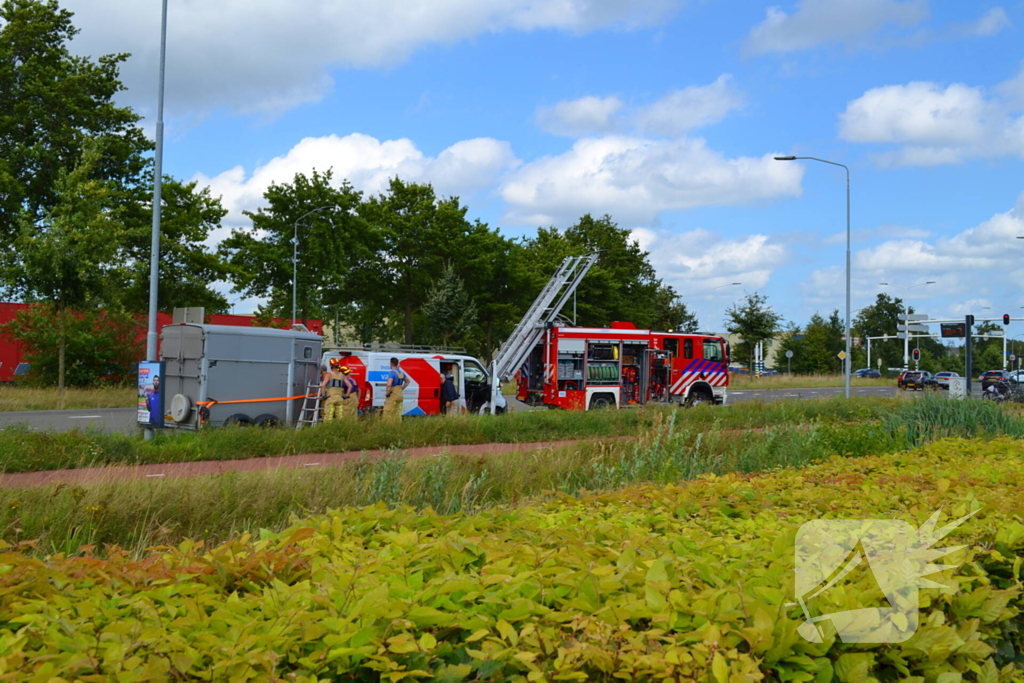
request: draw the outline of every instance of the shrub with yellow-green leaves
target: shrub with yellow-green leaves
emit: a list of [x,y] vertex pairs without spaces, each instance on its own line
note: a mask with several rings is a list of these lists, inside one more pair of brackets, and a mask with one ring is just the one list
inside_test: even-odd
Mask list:
[[[639,487],[577,499],[566,497],[537,505],[452,516],[381,506],[347,509],[297,522],[286,530],[205,549],[200,541],[156,550],[141,560],[113,551],[101,559],[87,554],[36,559],[11,546],[0,555],[0,681],[116,681],[169,680],[248,681],[483,681],[684,681],[751,683],[762,680],[856,683],[902,679],[923,683],[1022,681],[1021,567],[1024,548],[1024,464],[1020,442],[948,440],[911,453],[853,459],[834,458],[817,466],[765,475],[709,477],[683,485]],[[952,557],[959,567],[937,576],[946,587],[921,590],[921,624],[911,639],[895,644],[846,644],[833,636],[812,644],[797,633],[804,615],[793,602],[794,538],[801,523],[813,519],[903,519],[918,528],[940,506],[948,519],[980,510],[946,540],[945,546],[967,546]],[[828,603],[838,609],[860,605],[869,587],[852,582],[838,585]]]

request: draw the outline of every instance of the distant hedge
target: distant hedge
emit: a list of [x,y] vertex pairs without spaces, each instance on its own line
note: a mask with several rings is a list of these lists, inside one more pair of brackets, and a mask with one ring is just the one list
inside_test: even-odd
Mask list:
[[[1002,439],[993,441],[945,440],[914,452],[854,459],[835,458],[812,467],[760,476],[709,477],[685,485],[641,487],[579,499],[566,497],[533,506],[446,517],[383,505],[342,511],[299,521],[286,530],[206,549],[199,541],[157,550],[140,561],[114,551],[103,560],[88,554],[37,560],[8,545],[0,560],[0,680],[433,681],[489,680],[707,681],[711,683],[751,683],[758,680],[856,683],[902,679],[922,683],[955,683],[963,678],[988,683],[1022,680],[1021,579],[1024,545],[1024,467],[1021,442]],[[939,546],[968,546],[952,557],[959,566],[938,576],[949,588],[921,590],[921,626],[907,642],[888,645],[807,642],[796,632],[804,618],[793,602],[793,540],[800,523],[814,518],[901,519],[918,528],[939,507],[947,520],[981,509]],[[850,582],[834,596],[835,605],[851,605],[868,587]]]

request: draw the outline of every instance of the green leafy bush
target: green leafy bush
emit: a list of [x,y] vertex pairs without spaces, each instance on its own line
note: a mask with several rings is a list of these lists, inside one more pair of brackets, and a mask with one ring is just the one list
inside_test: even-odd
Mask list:
[[[708,476],[685,485],[647,486],[577,498],[563,496],[542,504],[451,516],[386,505],[341,510],[208,549],[199,541],[158,549],[139,560],[114,550],[104,560],[89,553],[36,559],[11,546],[0,556],[0,678],[10,680],[436,681],[485,680],[705,681],[709,683],[751,683],[758,680],[854,683],[885,681],[1006,683],[1021,680],[1021,573],[1024,550],[1024,462],[1020,442],[1002,439],[985,442],[948,439],[914,452],[854,459],[835,457],[812,467],[757,476]],[[921,626],[909,641],[887,645],[805,641],[797,632],[803,617],[793,602],[793,539],[800,524],[811,519],[901,519],[919,527],[939,507],[952,517],[980,511],[946,540],[966,547],[951,558],[958,567],[941,575],[943,589],[923,589]],[[834,605],[855,605],[867,587],[855,581],[837,588]]]

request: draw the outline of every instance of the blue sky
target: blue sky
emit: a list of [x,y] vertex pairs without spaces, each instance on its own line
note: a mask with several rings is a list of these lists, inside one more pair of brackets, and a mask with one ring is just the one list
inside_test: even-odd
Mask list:
[[[222,235],[246,221],[240,211],[258,207],[266,185],[328,166],[366,192],[379,192],[390,176],[433,183],[442,194],[458,194],[478,218],[512,236],[531,234],[540,225],[567,226],[584,213],[609,214],[649,249],[660,276],[679,291],[707,329],[721,329],[723,310],[746,292],[761,292],[786,319],[803,324],[812,313],[844,308],[845,177],[841,169],[813,162],[775,162],[773,154],[815,156],[847,164],[852,172],[853,310],[887,289],[933,317],[1011,313],[1024,318],[1024,201],[1024,4],[914,0],[805,0],[794,2],[634,0],[170,0],[165,172],[209,184],[231,212]],[[122,100],[150,118],[154,114],[160,0],[64,0],[82,31],[74,48],[83,54],[130,52]],[[248,312],[259,302],[236,299],[236,312]]]

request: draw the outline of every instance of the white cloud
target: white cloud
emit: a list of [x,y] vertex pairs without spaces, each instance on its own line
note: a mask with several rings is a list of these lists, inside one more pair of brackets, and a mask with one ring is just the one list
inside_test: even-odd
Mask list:
[[[934,317],[967,312],[979,313],[982,305],[989,306],[991,301],[1006,303],[1019,299],[1024,283],[1024,245],[1016,237],[1024,234],[1024,192],[1011,210],[995,215],[975,226],[948,237],[942,236],[930,240],[900,237],[854,252],[852,267],[854,297],[860,300],[873,299],[877,292],[884,291],[917,305],[922,300],[939,297],[948,302],[945,309],[936,304],[927,312]],[[839,266],[812,271],[803,287],[810,303],[816,303],[823,293],[844,291],[845,270]],[[934,285],[909,289],[905,286],[935,280]],[[880,287],[879,282],[890,282],[891,287]]]
[[636,126],[643,132],[672,137],[681,135],[693,129],[716,123],[724,118],[730,111],[742,107],[744,102],[743,97],[733,84],[731,75],[723,74],[712,84],[705,86],[690,86],[670,93],[660,100],[649,106],[639,109],[635,115]]
[[624,136],[580,139],[566,152],[532,161],[513,173],[501,186],[501,196],[510,205],[507,221],[518,224],[565,224],[585,213],[609,213],[623,224],[649,224],[661,211],[720,205],[737,205],[801,194],[802,165],[775,163],[771,156],[728,158],[708,147],[703,139],[655,140]]
[[898,151],[879,157],[880,162],[899,165],[934,165],[960,162],[969,157],[1024,156],[1024,99],[1017,100],[1017,90],[1024,75],[1020,75],[994,88],[1002,97],[988,96],[983,89],[962,84],[953,84],[945,87],[931,82],[912,82],[906,85],[892,85],[872,89],[848,104],[846,111],[839,116],[839,137],[847,141],[863,143],[895,143],[903,146]]
[[[356,189],[369,193],[376,193],[385,189],[390,178],[398,176],[407,181],[430,182],[440,194],[464,194],[493,184],[498,176],[519,164],[508,143],[488,138],[480,138],[457,142],[433,158],[426,156],[408,139],[380,141],[368,135],[352,134],[344,137],[332,136],[303,139],[286,154],[275,158],[249,173],[240,165],[210,178],[200,174],[195,178],[202,185],[210,185],[212,195],[223,197],[224,207],[229,210],[226,225],[238,225],[247,221],[241,211],[255,209],[262,205],[264,192],[270,184],[291,182],[297,173],[309,174],[312,170],[325,171],[333,168],[335,182],[350,181]],[[214,240],[220,240],[224,235],[215,235]]]
[[968,35],[982,37],[986,37],[994,35],[1006,28],[1013,26],[1004,9],[1000,7],[995,7],[990,9],[981,17],[976,21],[964,27],[963,32]]
[[[629,29],[659,22],[676,7],[678,0],[332,0],[220,0],[180,0],[170,4],[168,22],[167,99],[169,113],[176,116],[199,115],[222,106],[238,111],[276,114],[302,103],[317,101],[333,88],[331,68],[394,66],[426,45],[450,44],[482,34],[509,31],[558,30],[583,33],[606,27]],[[75,13],[75,23],[82,31],[73,44],[77,52],[94,56],[114,52],[130,52],[133,56],[123,71],[129,103],[145,113],[154,105],[159,43],[160,3],[116,0],[65,0],[64,5]]]
[[[853,230],[851,234],[851,242],[859,242],[877,239],[883,237],[888,239],[905,238],[926,238],[932,235],[929,231],[914,227],[891,224],[885,224],[874,228]],[[846,230],[827,236],[821,243],[826,244],[835,244],[846,243]]]
[[591,134],[611,131],[616,125],[615,116],[624,104],[618,97],[599,98],[592,95],[575,100],[563,101],[551,106],[539,108],[536,119],[539,126],[544,130],[553,134],[574,137],[579,137]]
[[810,48],[825,42],[840,42],[849,47],[857,47],[867,43],[872,36],[888,25],[893,24],[900,27],[913,27],[928,18],[927,0],[802,0],[791,15],[776,6],[769,7],[764,21],[751,30],[744,48],[750,54],[785,53]]

